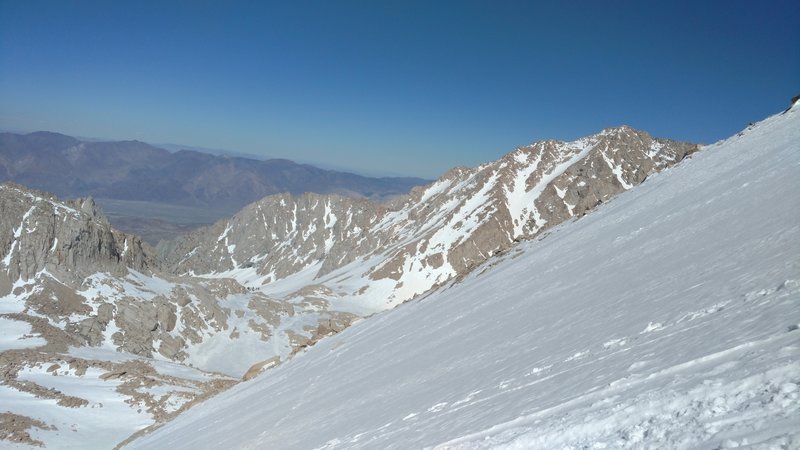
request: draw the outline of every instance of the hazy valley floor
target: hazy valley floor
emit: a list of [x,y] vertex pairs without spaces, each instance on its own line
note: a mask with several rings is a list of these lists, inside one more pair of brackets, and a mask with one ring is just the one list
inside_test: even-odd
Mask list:
[[222,208],[182,206],[148,201],[132,201],[100,198],[96,200],[112,224],[119,230],[140,236],[147,242],[154,246],[161,240],[169,240],[202,226],[213,223],[221,218],[230,216],[237,211],[232,208]]

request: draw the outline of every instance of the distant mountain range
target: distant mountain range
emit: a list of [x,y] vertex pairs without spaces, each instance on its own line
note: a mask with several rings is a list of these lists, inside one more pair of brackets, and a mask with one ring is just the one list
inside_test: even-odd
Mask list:
[[[350,173],[323,169],[282,159],[261,160],[209,154],[191,150],[169,151],[140,141],[94,142],[50,132],[35,132],[30,134],[0,133],[0,181],[14,181],[30,187],[50,192],[62,198],[92,197],[108,200],[146,202],[194,207],[218,212],[217,217],[230,214],[267,195],[282,193],[301,194],[308,192],[363,198],[381,202],[408,193],[411,188],[429,182],[423,179],[408,177],[368,177]],[[127,214],[118,202],[111,205],[101,199],[100,206],[117,208],[107,212],[113,223],[123,229],[140,233],[154,244],[157,239],[148,236],[155,218],[171,224],[188,222],[137,214]],[[198,218],[194,223],[211,223],[205,218]],[[131,216],[140,219],[136,224],[130,222]]]
[[281,193],[301,194],[307,192],[369,198],[380,201],[406,194],[412,187],[429,182],[425,179],[406,177],[372,178],[345,172],[327,170],[282,159],[261,160],[209,154],[191,150],[170,151],[137,141],[91,142],[52,132],[36,132],[28,134],[0,133],[0,181],[13,181],[67,198],[90,196],[122,200],[153,201],[192,206],[219,206],[236,210],[267,195]]

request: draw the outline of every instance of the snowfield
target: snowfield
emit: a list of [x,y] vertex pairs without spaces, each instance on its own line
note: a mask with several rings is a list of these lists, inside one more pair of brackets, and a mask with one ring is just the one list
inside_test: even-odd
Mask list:
[[202,404],[152,434],[133,442],[129,448],[307,448],[692,448],[800,448],[800,118],[800,105],[701,151],[677,167],[660,174],[581,219],[563,224],[539,239],[521,245],[491,261],[459,283],[359,323],[337,335],[324,340],[287,363]]

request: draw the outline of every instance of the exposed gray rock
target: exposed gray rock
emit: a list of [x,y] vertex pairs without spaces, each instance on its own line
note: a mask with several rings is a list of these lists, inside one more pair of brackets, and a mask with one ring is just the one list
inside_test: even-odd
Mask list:
[[183,338],[170,335],[165,335],[161,341],[158,351],[161,355],[169,359],[179,361],[185,359],[186,355],[182,350],[185,348],[185,342]]
[[113,230],[92,199],[80,199],[68,202],[59,202],[49,194],[28,189],[12,183],[0,184],[0,280],[1,295],[5,295],[11,283],[19,279],[28,280],[44,269],[58,276],[58,280],[74,285],[80,284],[85,276],[98,272],[106,272],[119,276],[126,274],[129,268],[145,273],[158,266],[154,250],[137,237]]
[[211,226],[189,234],[172,243],[163,243],[159,248],[166,265],[178,273],[191,272],[198,273],[221,272],[241,267],[256,267],[259,273],[277,279],[284,278],[312,263],[322,261],[321,273],[327,273],[336,268],[353,261],[357,256],[370,252],[380,245],[379,237],[367,232],[384,210],[383,206],[361,199],[307,193],[296,197],[289,194],[281,194],[267,197],[246,207],[229,220],[222,220]]
[[104,340],[103,332],[105,331],[108,322],[102,320],[98,317],[90,317],[79,322],[76,331],[79,336],[83,337],[88,345],[93,346],[98,346],[102,344]]

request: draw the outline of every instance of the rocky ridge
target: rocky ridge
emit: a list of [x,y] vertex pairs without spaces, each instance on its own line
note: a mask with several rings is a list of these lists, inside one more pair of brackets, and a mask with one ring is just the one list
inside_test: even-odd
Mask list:
[[285,286],[320,285],[328,302],[341,302],[381,310],[410,299],[452,279],[464,275],[491,256],[504,251],[521,239],[531,239],[560,222],[584,215],[595,206],[644,181],[651,174],[671,166],[697,150],[698,145],[657,138],[623,125],[573,142],[547,140],[516,149],[499,160],[473,168],[455,168],[429,186],[416,188],[408,196],[384,205],[330,195],[306,194],[299,196],[284,194],[267,197],[248,206],[232,218],[189,234],[159,248],[167,269],[176,274],[191,274],[210,278],[232,277],[243,285],[275,295],[296,295]]
[[28,280],[44,269],[72,282],[80,282],[87,275],[97,272],[106,272],[116,275],[124,274],[130,268],[142,272],[148,272],[158,265],[153,249],[135,236],[119,232],[113,229],[92,198],[61,202],[49,194],[29,189],[13,183],[0,184],[0,209],[3,213],[0,222],[0,293],[8,290],[9,285],[18,279]]

